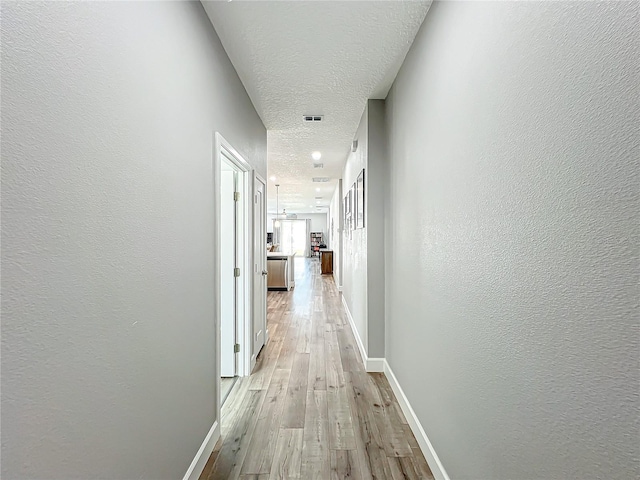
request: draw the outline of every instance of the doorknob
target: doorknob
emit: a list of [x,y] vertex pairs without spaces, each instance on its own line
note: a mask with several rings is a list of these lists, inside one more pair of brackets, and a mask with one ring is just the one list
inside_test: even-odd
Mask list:
[[262,274],[264,276],[268,275],[268,273],[265,269],[264,271],[263,269]]

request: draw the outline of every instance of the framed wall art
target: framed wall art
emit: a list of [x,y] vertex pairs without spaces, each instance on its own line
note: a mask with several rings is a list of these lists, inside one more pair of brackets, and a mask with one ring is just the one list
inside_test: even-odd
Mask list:
[[344,214],[344,231],[347,238],[350,238],[352,214],[352,198],[351,200],[352,193],[350,189],[344,197],[344,204],[343,208]]

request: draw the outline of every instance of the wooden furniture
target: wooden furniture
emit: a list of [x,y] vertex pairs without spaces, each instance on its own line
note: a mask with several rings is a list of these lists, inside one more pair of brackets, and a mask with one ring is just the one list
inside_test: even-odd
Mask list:
[[323,243],[323,232],[310,232],[310,252],[312,257],[318,255],[319,255],[319,251],[320,247]]
[[320,249],[321,261],[321,274],[333,274],[333,251],[328,249]]

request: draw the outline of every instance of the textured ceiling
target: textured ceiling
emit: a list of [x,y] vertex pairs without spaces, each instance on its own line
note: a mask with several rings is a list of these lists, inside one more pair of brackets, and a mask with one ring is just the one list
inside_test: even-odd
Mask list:
[[[276,176],[276,182],[268,181],[269,211],[275,211],[276,183],[280,183],[279,208],[291,213],[315,212],[317,205],[328,206],[342,170],[367,99],[385,97],[428,10],[430,2],[404,1],[293,1],[225,2],[203,1],[204,6],[232,62],[268,132],[268,177]],[[303,114],[325,115],[321,123],[303,123]],[[321,151],[324,168],[313,168],[312,151]],[[330,177],[327,183],[312,183],[312,177]]]

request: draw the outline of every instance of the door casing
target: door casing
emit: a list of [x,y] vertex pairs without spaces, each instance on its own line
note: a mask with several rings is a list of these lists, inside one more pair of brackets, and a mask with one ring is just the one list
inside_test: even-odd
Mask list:
[[215,132],[214,137],[213,171],[214,209],[213,233],[214,245],[214,292],[215,296],[214,321],[214,339],[216,350],[217,412],[219,417],[221,405],[220,370],[221,360],[220,351],[221,312],[220,303],[221,279],[220,268],[221,250],[220,246],[221,218],[221,173],[222,155],[237,168],[239,174],[238,181],[242,183],[244,194],[241,199],[238,208],[241,212],[242,234],[237,244],[241,250],[239,258],[240,277],[236,278],[239,295],[239,312],[237,320],[237,333],[236,340],[240,347],[240,351],[237,357],[237,367],[236,371],[238,376],[249,376],[251,371],[251,356],[253,343],[251,339],[253,307],[253,280],[254,274],[253,223],[254,215],[253,208],[254,202],[249,200],[253,198],[253,170],[248,163],[219,132]]

